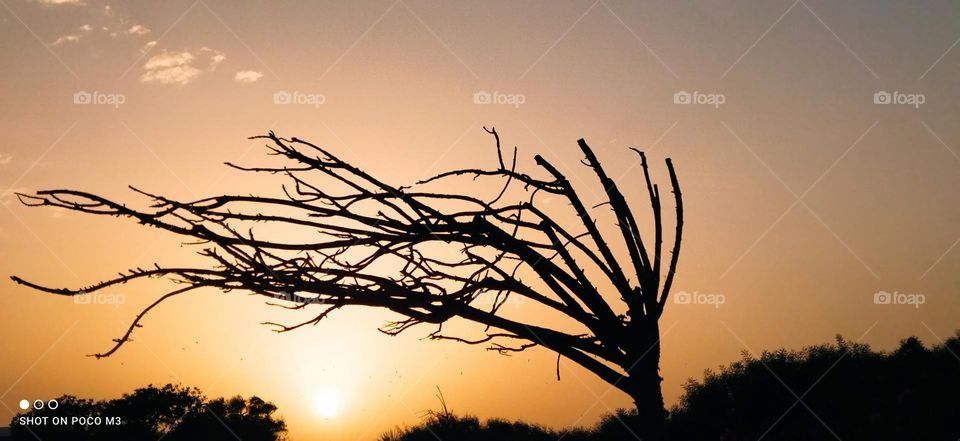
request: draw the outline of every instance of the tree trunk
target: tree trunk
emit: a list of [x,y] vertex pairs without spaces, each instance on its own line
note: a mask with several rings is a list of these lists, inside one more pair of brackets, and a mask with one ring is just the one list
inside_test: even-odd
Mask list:
[[668,414],[665,408],[661,387],[662,378],[659,374],[660,348],[659,333],[659,327],[656,320],[641,320],[636,324],[635,333],[636,343],[629,359],[630,365],[625,367],[628,373],[630,383],[626,390],[633,400],[638,414],[635,424],[628,424],[631,430],[644,441],[662,441],[667,439],[666,428],[666,418]]

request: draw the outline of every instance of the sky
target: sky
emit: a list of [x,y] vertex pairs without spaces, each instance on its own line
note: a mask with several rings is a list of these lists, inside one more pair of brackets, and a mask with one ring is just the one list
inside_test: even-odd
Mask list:
[[[241,293],[202,292],[168,302],[150,314],[132,341],[111,358],[95,360],[84,355],[104,351],[140,310],[163,292],[163,283],[123,285],[91,305],[20,288],[5,276],[14,275],[55,286],[82,286],[138,265],[203,262],[175,237],[125,221],[21,206],[12,193],[70,187],[136,203],[128,185],[185,199],[223,193],[275,192],[282,182],[227,169],[225,161],[254,165],[266,160],[264,143],[246,138],[271,131],[319,143],[389,183],[407,184],[447,169],[497,163],[491,138],[481,127],[496,127],[506,145],[519,147],[519,167],[540,174],[531,158],[538,153],[560,165],[591,205],[601,202],[599,185],[580,161],[576,139],[585,138],[627,194],[644,208],[642,176],[633,147],[646,151],[657,180],[666,180],[663,158],[674,160],[685,196],[686,231],[674,293],[690,302],[670,304],[662,318],[662,376],[667,405],[675,404],[685,381],[740,358],[740,353],[827,343],[837,335],[887,350],[911,334],[932,345],[960,329],[960,196],[960,88],[960,8],[949,2],[785,0],[766,1],[628,2],[618,0],[447,2],[411,0],[319,2],[0,0],[0,270],[0,354],[0,421],[12,416],[20,399],[48,399],[63,394],[106,399],[149,383],[179,382],[200,388],[209,396],[256,394],[277,404],[295,439],[367,440],[394,426],[418,423],[424,410],[438,408],[438,388],[454,411],[489,417],[519,418],[554,427],[594,424],[602,414],[630,404],[627,397],[571,363],[561,363],[561,381],[555,381],[555,356],[539,348],[508,357],[451,342],[425,342],[426,328],[388,338],[375,329],[392,315],[381,311],[349,310],[297,332],[277,334],[259,322],[304,319]],[[466,181],[456,190],[484,192],[487,184]],[[535,317],[538,313],[520,302],[512,313]]]

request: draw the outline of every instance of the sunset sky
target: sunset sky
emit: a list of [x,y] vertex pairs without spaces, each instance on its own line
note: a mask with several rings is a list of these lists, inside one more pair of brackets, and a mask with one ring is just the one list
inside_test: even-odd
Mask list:
[[[277,404],[293,439],[370,440],[393,426],[418,423],[424,410],[438,408],[437,387],[452,410],[484,417],[518,418],[555,427],[594,424],[602,414],[630,404],[628,397],[568,361],[561,364],[561,381],[555,381],[556,354],[537,348],[508,357],[457,343],[421,341],[426,327],[388,338],[375,328],[395,315],[377,310],[344,310],[316,326],[278,335],[259,322],[304,320],[309,316],[271,308],[261,298],[206,290],[170,301],[150,314],[129,345],[102,361],[84,356],[107,349],[139,311],[170,286],[162,282],[123,285],[111,292],[122,304],[83,304],[16,286],[9,275],[54,286],[81,287],[135,266],[204,262],[176,237],[128,221],[22,206],[12,193],[69,187],[143,204],[127,185],[183,199],[226,193],[275,193],[284,180],[230,170],[223,161],[254,165],[267,159],[263,142],[246,138],[271,131],[316,142],[391,184],[407,184],[454,167],[497,165],[492,140],[482,127],[495,126],[507,147],[518,146],[521,169],[539,175],[532,158],[538,153],[562,167],[590,205],[601,202],[602,190],[581,160],[576,140],[584,137],[641,212],[646,206],[639,163],[629,146],[646,151],[657,180],[666,181],[663,158],[673,158],[684,190],[687,228],[674,293],[720,295],[723,304],[670,304],[662,318],[664,395],[669,406],[676,402],[684,382],[750,352],[830,342],[836,334],[886,350],[911,334],[932,345],[960,330],[960,82],[960,7],[954,2],[787,0],[764,1],[628,2],[618,0],[449,2],[410,0],[347,2],[271,2],[197,1],[0,0],[0,331],[0,426],[7,425],[21,399],[48,399],[63,394],[106,399],[150,383],[182,382],[211,396],[256,394]],[[875,304],[877,293],[920,295],[921,305]],[[490,192],[487,184],[464,181],[462,191]],[[511,314],[536,315],[521,302]]]

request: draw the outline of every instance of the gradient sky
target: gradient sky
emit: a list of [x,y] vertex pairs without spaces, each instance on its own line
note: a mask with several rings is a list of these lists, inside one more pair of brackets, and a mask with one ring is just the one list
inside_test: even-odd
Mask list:
[[[83,305],[16,286],[5,277],[12,274],[58,286],[81,286],[133,266],[198,261],[175,237],[119,220],[22,207],[11,192],[70,187],[136,202],[126,184],[186,199],[217,193],[273,192],[281,182],[228,170],[222,161],[257,164],[266,149],[245,137],[272,130],[321,144],[387,181],[402,185],[455,166],[496,165],[490,138],[480,127],[496,126],[506,144],[520,148],[521,166],[538,173],[531,159],[537,152],[561,165],[589,202],[599,202],[599,188],[579,160],[576,138],[585,137],[632,199],[644,198],[634,146],[647,151],[658,178],[664,178],[662,158],[673,157],[684,189],[688,223],[675,292],[723,294],[723,305],[670,304],[662,319],[664,392],[669,405],[675,402],[686,379],[739,358],[741,352],[830,342],[837,333],[887,350],[909,334],[933,344],[960,329],[960,195],[960,82],[960,7],[948,1],[651,1],[445,2],[402,0],[359,2],[264,2],[198,1],[0,0],[0,273],[0,403],[0,421],[7,421],[20,400],[69,394],[106,399],[149,383],[183,382],[210,395],[256,394],[277,403],[295,439],[316,436],[340,440],[371,439],[392,426],[419,422],[421,411],[437,407],[437,386],[453,410],[488,417],[522,418],[552,426],[593,424],[602,413],[630,404],[626,396],[566,362],[559,383],[554,378],[555,356],[539,348],[507,358],[456,343],[422,342],[426,327],[392,339],[374,329],[392,315],[378,311],[347,310],[314,327],[278,336],[258,322],[299,319],[240,293],[203,292],[169,302],[151,314],[131,342],[113,357],[97,361],[83,355],[104,350],[166,285],[144,284],[121,286],[122,305]],[[873,296],[880,291],[924,295],[923,305],[876,305]],[[674,104],[674,93],[723,94],[721,106]],[[523,96],[522,105],[475,104],[474,95],[484,91]],[[874,104],[875,92],[923,95],[922,105]],[[122,105],[73,103],[78,91],[105,99],[122,94]],[[318,98],[318,104],[275,104],[277,91]],[[323,416],[314,403],[338,401],[336,416]]]

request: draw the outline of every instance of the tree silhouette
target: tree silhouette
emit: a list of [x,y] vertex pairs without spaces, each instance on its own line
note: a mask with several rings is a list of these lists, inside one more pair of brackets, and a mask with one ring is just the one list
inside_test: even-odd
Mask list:
[[[148,312],[165,300],[207,286],[225,291],[240,290],[270,297],[291,309],[319,308],[318,314],[306,322],[288,325],[272,323],[280,333],[318,322],[346,305],[384,308],[403,316],[379,329],[393,336],[421,323],[435,325],[431,339],[490,345],[490,349],[507,354],[542,345],[558,354],[558,377],[560,356],[573,361],[632,397],[640,417],[636,433],[644,439],[663,439],[665,412],[661,390],[659,321],[676,272],[682,236],[683,212],[679,183],[670,159],[666,159],[676,211],[671,257],[663,258],[664,238],[660,188],[652,182],[645,155],[638,150],[650,206],[654,236],[652,246],[641,238],[641,227],[615,181],[609,177],[591,148],[582,139],[577,142],[585,158],[582,162],[598,179],[606,199],[600,206],[611,208],[615,233],[604,233],[567,177],[544,157],[534,156],[547,177],[539,178],[517,171],[517,148],[508,164],[495,129],[486,130],[496,141],[498,165],[495,169],[460,169],[442,173],[409,186],[392,186],[312,143],[296,138],[284,139],[272,133],[250,139],[267,139],[270,152],[285,161],[281,166],[247,167],[226,163],[239,170],[283,175],[290,179],[281,196],[223,195],[185,202],[129,187],[152,200],[151,210],[138,210],[96,195],[74,190],[52,190],[17,196],[27,206],[54,206],[85,213],[132,218],[142,224],[172,232],[204,247],[198,252],[212,261],[210,267],[140,267],[82,289],[49,288],[14,277],[15,282],[50,293],[73,296],[105,289],[138,279],[164,277],[182,285],[146,307],[111,349],[95,357],[109,356],[126,342]],[[569,331],[509,317],[500,310],[511,296],[517,296],[573,320],[578,330]],[[488,199],[455,190],[450,181],[459,178],[493,178],[503,183],[499,194]],[[288,241],[275,234],[254,234],[254,224],[310,231],[315,240]],[[564,226],[542,208],[545,195],[564,200],[570,206],[571,225]],[[442,326],[455,317],[483,325],[483,334],[475,337],[445,333]],[[522,270],[533,272],[533,281],[521,276]],[[484,305],[476,299],[484,296],[493,300]],[[608,236],[617,238],[619,248],[612,246]],[[321,176],[325,184],[313,182]]]

